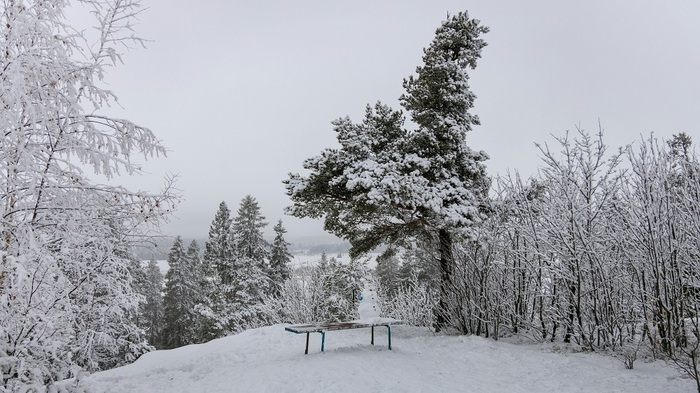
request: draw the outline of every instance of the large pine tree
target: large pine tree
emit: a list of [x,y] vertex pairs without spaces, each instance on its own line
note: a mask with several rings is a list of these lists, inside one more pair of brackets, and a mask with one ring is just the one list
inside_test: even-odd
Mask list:
[[307,177],[292,173],[286,182],[287,191],[294,203],[287,211],[297,217],[325,218],[325,229],[350,241],[353,256],[368,251],[383,243],[402,244],[417,238],[430,239],[438,245],[441,270],[441,294],[437,328],[445,323],[445,312],[449,312],[447,301],[454,261],[452,250],[455,236],[469,236],[471,228],[483,219],[489,185],[483,162],[488,157],[485,153],[472,151],[465,143],[466,134],[480,121],[469,112],[476,96],[470,91],[468,69],[474,68],[486,43],[479,37],[489,30],[463,12],[449,18],[437,29],[434,40],[424,52],[423,65],[417,68],[416,75],[404,80],[405,93],[401,98],[401,104],[410,114],[416,128],[412,130],[405,129],[403,114],[379,103],[373,108],[368,107],[362,124],[353,124],[347,117],[333,122],[341,149],[325,149],[321,155],[304,161],[304,167],[311,172]]

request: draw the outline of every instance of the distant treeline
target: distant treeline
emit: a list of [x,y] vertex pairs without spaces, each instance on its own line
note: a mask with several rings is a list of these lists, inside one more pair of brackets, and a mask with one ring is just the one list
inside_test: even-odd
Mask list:
[[324,253],[328,254],[345,253],[349,252],[351,245],[347,242],[343,242],[339,243],[332,243],[311,245],[308,249],[308,254],[320,254]]
[[[159,260],[166,260],[175,237],[162,237],[157,239],[152,239],[149,244],[145,244],[141,247],[137,247],[133,250],[139,260],[148,260],[152,259]],[[348,242],[341,242],[337,243],[312,244],[304,243],[293,244],[290,248],[293,252],[303,250],[310,254],[320,254],[325,253],[330,255],[348,253],[351,246]],[[204,244],[207,239],[183,238],[183,244],[190,244],[193,240],[200,244]]]

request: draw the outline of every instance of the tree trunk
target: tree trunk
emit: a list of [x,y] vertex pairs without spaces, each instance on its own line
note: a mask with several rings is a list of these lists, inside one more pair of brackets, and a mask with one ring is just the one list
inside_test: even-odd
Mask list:
[[440,298],[436,315],[435,330],[440,331],[446,326],[449,314],[454,310],[450,310],[449,301],[449,295],[453,287],[452,282],[454,259],[452,248],[452,239],[451,235],[447,229],[443,228],[439,230],[440,269],[441,274],[440,293]]

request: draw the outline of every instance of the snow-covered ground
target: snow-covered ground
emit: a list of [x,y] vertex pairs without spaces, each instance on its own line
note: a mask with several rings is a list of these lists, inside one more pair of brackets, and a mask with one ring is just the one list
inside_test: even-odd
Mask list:
[[305,335],[286,332],[282,324],[253,330],[207,343],[148,353],[131,365],[91,375],[80,383],[92,392],[136,393],[249,392],[562,392],[690,392],[695,390],[694,382],[680,377],[675,371],[659,362],[652,363],[636,362],[634,370],[627,370],[620,361],[601,355],[586,353],[557,353],[538,345],[515,345],[478,337],[434,335],[425,329],[395,325],[392,337],[393,350],[387,350],[384,329],[376,329],[375,346],[370,345],[369,329],[327,332],[324,354],[320,352],[320,334],[311,335],[309,355],[304,355]]
[[[309,355],[304,355],[305,335],[286,332],[283,324],[248,331],[204,344],[148,353],[131,365],[94,374],[80,382],[90,392],[139,393],[248,392],[478,392],[689,392],[695,389],[694,381],[682,378],[672,369],[660,362],[648,363],[638,360],[633,370],[627,370],[621,362],[613,358],[591,353],[576,353],[550,345],[518,345],[477,337],[436,335],[424,328],[397,325],[392,328],[392,351],[386,348],[386,329],[376,329],[375,346],[370,345],[370,329],[335,331],[326,333],[325,353],[320,352],[320,334],[311,334]],[[373,305],[375,291],[364,290],[360,310],[362,320],[378,315]]]
[[365,282],[365,284],[361,295],[362,299],[359,304],[358,309],[359,314],[361,319],[368,319],[380,317],[379,310],[377,304],[376,293],[376,288],[370,280],[369,282]]

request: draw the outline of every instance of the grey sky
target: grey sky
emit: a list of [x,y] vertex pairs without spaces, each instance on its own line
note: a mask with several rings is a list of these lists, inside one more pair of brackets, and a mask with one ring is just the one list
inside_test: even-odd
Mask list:
[[218,1],[144,0],[145,9],[136,28],[137,34],[152,41],[147,48],[125,53],[125,64],[108,71],[107,80],[120,99],[118,114],[152,129],[172,151],[166,159],[149,160],[144,166],[152,175],[123,180],[130,187],[157,191],[165,172],[177,173],[184,200],[171,223],[164,228],[168,233],[203,238],[222,199],[235,211],[245,194],[254,195],[271,225],[282,218],[290,240],[322,235],[322,223],[285,216],[282,209],[290,203],[282,183],[288,172],[302,172],[302,160],[336,144],[330,121],[346,115],[359,122],[366,104],[379,100],[397,108],[403,80],[421,64],[421,52],[446,14],[465,10],[491,28],[479,67],[472,73],[471,85],[478,98],[474,110],[483,123],[467,136],[469,146],[486,151],[492,158],[486,163],[492,176],[514,168],[526,176],[535,172],[539,161],[535,142],[552,142],[551,134],[559,136],[578,125],[595,132],[600,118],[608,144],[618,148],[652,132],[664,139],[681,130],[700,142],[697,116],[700,99],[700,2],[694,1],[490,1]]

